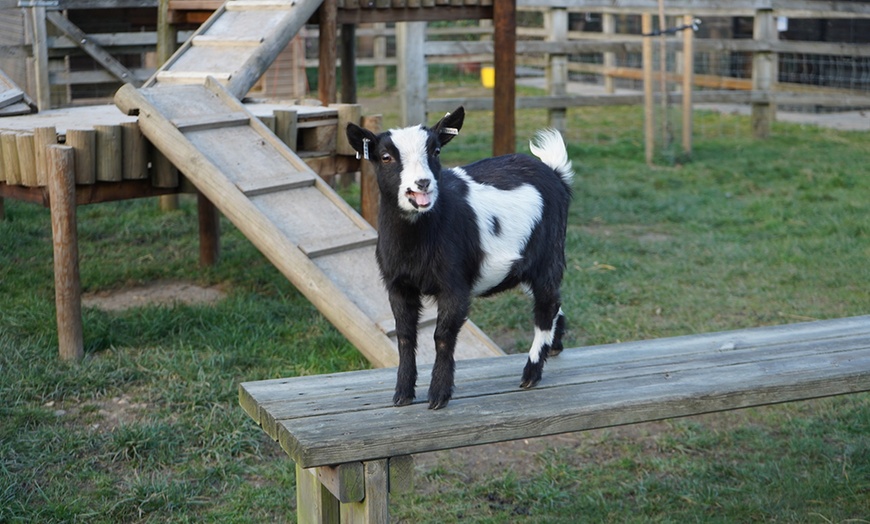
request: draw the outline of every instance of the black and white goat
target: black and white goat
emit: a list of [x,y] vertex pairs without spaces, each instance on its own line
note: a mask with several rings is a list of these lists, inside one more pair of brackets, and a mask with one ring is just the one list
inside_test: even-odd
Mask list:
[[521,153],[485,159],[462,167],[442,170],[439,158],[441,148],[457,135],[465,118],[462,106],[430,128],[421,125],[375,134],[352,123],[347,126],[346,135],[354,149],[374,164],[381,196],[377,260],[395,317],[400,361],[393,404],[408,405],[415,399],[417,331],[423,296],[434,297],[438,310],[435,334],[436,356],[428,393],[429,409],[443,408],[451,398],[454,382],[454,349],[460,329],[466,320],[472,296],[486,296],[520,285],[533,297],[535,333],[520,386],[529,389],[539,383],[546,358],[561,351],[565,320],[561,308],[560,287],[565,265],[564,246],[573,172],[561,135],[556,130],[540,130],[530,148],[539,159]]

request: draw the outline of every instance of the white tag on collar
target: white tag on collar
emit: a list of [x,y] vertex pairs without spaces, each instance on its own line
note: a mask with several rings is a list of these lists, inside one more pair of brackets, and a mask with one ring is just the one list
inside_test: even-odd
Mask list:
[[[363,151],[362,156],[364,159],[368,160],[370,159],[369,152],[369,147],[368,145],[371,140],[367,138],[363,138],[362,140],[363,144]],[[356,159],[359,160],[360,158],[360,154],[357,150],[356,155]]]

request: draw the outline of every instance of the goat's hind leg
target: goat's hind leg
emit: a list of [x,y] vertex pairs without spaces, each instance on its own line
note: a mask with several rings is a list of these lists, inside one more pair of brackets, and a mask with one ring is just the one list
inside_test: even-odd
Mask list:
[[565,320],[561,307],[559,295],[543,297],[541,293],[534,293],[535,335],[529,352],[529,356],[522,377],[521,388],[529,389],[535,386],[540,382],[545,361],[549,356],[559,354],[563,348],[561,339],[565,328]]

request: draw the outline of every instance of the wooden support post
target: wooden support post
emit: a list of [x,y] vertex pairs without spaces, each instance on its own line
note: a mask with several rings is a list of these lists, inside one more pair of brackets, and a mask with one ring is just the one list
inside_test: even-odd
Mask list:
[[19,164],[17,144],[17,133],[11,131],[0,133],[0,147],[2,147],[2,153],[3,167],[5,175],[5,181],[11,185],[19,185],[21,182],[20,165]]
[[[683,32],[682,95],[682,144],[683,152],[687,158],[691,156],[692,152],[693,118],[693,103],[692,99],[694,70],[694,31],[686,28]],[[693,24],[693,16],[689,15],[684,15],[683,20],[683,25],[690,26]]]
[[[386,23],[380,22],[373,24],[376,35],[374,38],[373,46],[374,58],[377,63],[381,63],[387,58],[387,37],[383,34],[386,29]],[[374,83],[376,92],[384,92],[388,87],[387,67],[384,65],[376,65],[374,72]]]
[[341,517],[343,522],[350,524],[385,524],[389,522],[389,471],[387,459],[364,462],[365,498],[359,502],[344,504],[341,508]]
[[220,255],[220,214],[216,206],[205,196],[197,190],[198,217],[200,252],[200,267],[210,267],[214,266],[218,263]]
[[30,9],[32,18],[33,36],[32,49],[36,92],[34,98],[39,111],[45,111],[51,109],[51,93],[49,77],[49,67],[46,19],[46,7],[35,7]]
[[662,151],[667,151],[671,146],[671,136],[669,112],[668,87],[667,58],[667,35],[664,31],[668,28],[664,5],[664,0],[658,0],[658,17],[660,36],[658,37],[659,49],[659,66],[658,70],[659,80],[659,99],[661,111],[660,117],[661,127],[661,145]]
[[516,89],[515,85],[516,63],[516,0],[498,0],[493,3],[495,85],[494,90],[494,121],[493,154],[496,156],[515,152],[515,97]]
[[34,146],[34,133],[24,132],[16,135],[16,145],[18,150],[20,175],[21,179],[20,181],[23,186],[32,187],[37,187],[38,183],[36,162]]
[[[174,188],[178,186],[179,180],[179,175],[178,170],[167,158],[164,154],[157,149],[153,147],[152,162],[152,168],[154,172],[152,176],[152,186],[160,188]],[[160,198],[160,208],[165,211],[173,210],[178,208],[178,202],[177,195],[171,195],[177,198],[171,199]]]
[[400,125],[407,126],[426,123],[426,105],[428,97],[428,70],[424,54],[426,22],[398,22],[396,26],[397,68],[397,80],[400,97]]
[[319,57],[318,80],[318,93],[321,104],[326,105],[336,102],[336,91],[337,35],[337,0],[323,0],[319,10]]
[[122,133],[122,129],[120,125],[95,125],[94,127],[96,134],[96,177],[97,181],[118,181],[122,180],[122,146],[123,142]]
[[[611,73],[616,66],[616,53],[610,51],[603,53],[604,77],[604,86],[606,94],[612,94],[616,92],[614,79]],[[616,16],[611,13],[604,13],[602,16],[602,32],[606,35],[611,36],[615,34],[616,24]]]
[[54,258],[54,265],[59,351],[61,358],[65,360],[81,360],[84,356],[81,311],[81,287],[78,261],[74,167],[75,169],[74,150],[68,146],[55,145],[50,147],[48,158],[50,169],[48,180],[49,187]]
[[158,0],[157,25],[156,59],[158,66],[162,66],[172,55],[178,47],[177,30],[176,26],[171,23],[169,19],[169,0]]
[[[157,16],[157,34],[156,59],[159,66],[167,62],[171,57],[178,47],[176,26],[170,23],[169,16],[169,0],[159,0]],[[155,187],[175,187],[177,183],[177,170],[161,155],[151,155],[154,159],[153,164]],[[166,211],[178,209],[179,205],[178,194],[159,196],[159,206],[161,210]]]
[[[644,97],[644,128],[645,160],[648,165],[652,165],[653,161],[655,144],[654,133],[654,107],[653,84],[653,43],[651,37],[644,37],[642,44],[642,66]],[[641,30],[643,34],[650,34],[653,29],[653,19],[651,13],[643,13],[641,19],[642,25]]]
[[[777,56],[775,52],[766,51],[762,52],[757,51],[753,54],[752,65],[752,88],[755,93],[763,93],[769,97],[778,78]],[[775,105],[766,99],[761,102],[753,102],[751,106],[751,123],[754,138],[765,138],[769,137],[771,125],[775,118]],[[757,10],[754,18],[753,37],[756,43],[764,44],[772,47],[778,39],[778,35],[774,13],[769,9]]]
[[75,153],[75,171],[76,183],[81,185],[92,184],[96,181],[96,131],[93,129],[68,129],[66,135],[66,144],[74,149]]
[[[360,105],[356,104],[336,104],[332,106],[338,110],[338,120],[336,138],[336,153],[340,155],[345,155],[350,156],[355,155],[355,151],[348,141],[345,132],[348,123],[360,124],[361,119],[362,109]],[[340,187],[348,187],[354,183],[355,179],[355,174],[353,171],[342,173],[338,176],[338,183]]]
[[341,64],[341,103],[354,104],[357,102],[357,85],[355,32],[356,26],[353,24],[342,24],[341,29],[341,54],[340,58]]
[[338,111],[338,118],[336,142],[336,153],[340,155],[355,155],[355,151],[347,139],[346,132],[346,128],[349,123],[359,124],[361,120],[362,110],[361,106],[357,104],[335,104],[330,106]]
[[297,522],[322,524],[342,522],[348,524],[377,524],[389,522],[389,494],[410,492],[413,488],[414,465],[412,455],[403,455],[391,458],[362,462],[356,462],[306,469],[296,465],[297,504]]
[[[360,168],[361,178],[360,182],[361,186],[361,213],[365,220],[375,228],[377,228],[380,195],[376,175],[373,166],[368,160],[361,159]],[[382,115],[372,115],[361,118],[361,126],[375,133],[380,133],[382,126]]]
[[47,186],[47,179],[49,171],[48,158],[49,146],[57,144],[57,132],[55,126],[41,126],[34,129],[35,152],[38,186],[43,187]]
[[298,149],[297,143],[298,135],[298,115],[296,110],[290,110],[280,109],[274,111],[275,119],[275,133],[278,138],[292,150],[295,151]]
[[297,524],[315,524],[338,523],[340,519],[340,502],[318,478],[315,471],[305,469],[297,465],[296,470],[297,502]]
[[140,179],[147,178],[148,174],[147,164],[149,144],[140,130],[137,122],[126,122],[121,124],[123,141],[122,148],[122,157],[123,167],[122,171],[123,179]]
[[[568,64],[567,55],[561,54],[549,54],[547,58],[546,76],[549,96],[563,96],[567,95],[568,71]],[[568,37],[568,12],[566,7],[552,7],[545,14],[545,27],[548,31],[547,41],[567,43]],[[552,108],[548,110],[548,116],[549,126],[564,133],[566,129],[567,109],[563,108]]]

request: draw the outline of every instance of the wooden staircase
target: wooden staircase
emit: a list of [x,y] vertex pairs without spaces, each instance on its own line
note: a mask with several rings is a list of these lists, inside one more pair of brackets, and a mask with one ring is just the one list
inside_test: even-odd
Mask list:
[[[249,113],[240,100],[317,8],[322,0],[232,0],[219,9],[141,89],[128,84],[117,92],[115,102],[126,113],[138,112],[141,132],[332,322],[375,366],[390,366],[398,364],[393,318],[375,261],[376,231],[266,127]],[[470,321],[466,323],[457,346],[456,358],[463,359],[504,354],[499,348]],[[434,362],[435,308],[428,308],[421,317],[418,362]]]

